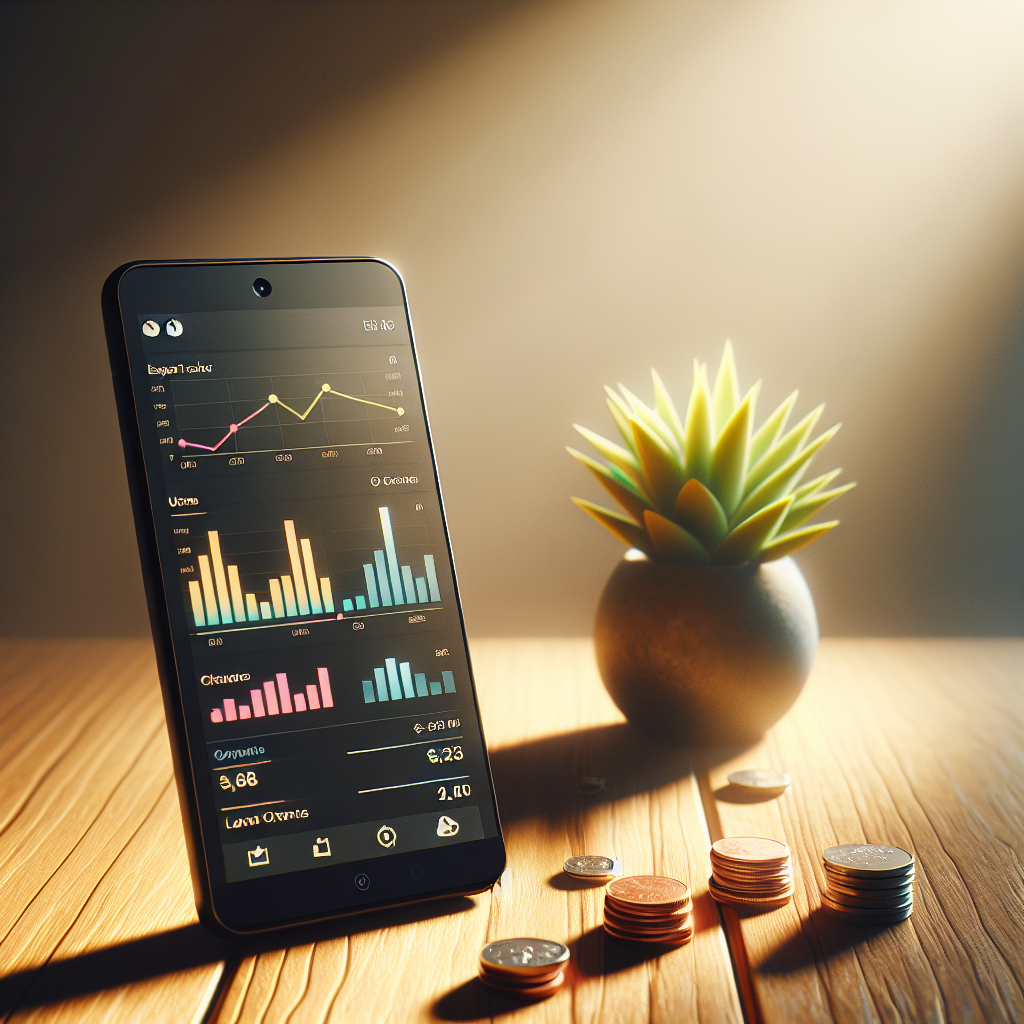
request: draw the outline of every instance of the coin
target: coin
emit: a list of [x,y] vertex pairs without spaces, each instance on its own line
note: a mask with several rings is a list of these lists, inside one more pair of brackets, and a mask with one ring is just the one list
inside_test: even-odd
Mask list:
[[850,844],[841,846],[830,847],[823,852],[824,864],[838,873],[856,877],[877,878],[902,876],[914,867],[915,862],[912,854],[898,847],[867,844]]
[[823,905],[832,910],[851,918],[867,920],[878,918],[886,918],[904,912],[911,912],[913,908],[913,899],[907,900],[895,907],[875,908],[849,907],[830,898],[827,892],[821,895]]
[[830,887],[826,892],[831,902],[853,909],[898,909],[913,904],[913,892],[880,899],[868,899],[837,892]]
[[827,891],[867,899],[886,899],[909,894],[913,892],[913,881],[898,886],[882,888],[877,886],[865,887],[839,882],[830,877],[826,877]]
[[756,837],[734,837],[716,841],[712,846],[712,862],[718,857],[727,862],[771,864],[781,863],[791,856],[787,845],[776,840]]
[[604,909],[604,921],[610,921],[619,928],[629,931],[665,931],[681,927],[688,923],[690,919],[690,911],[667,915],[663,917],[638,917],[617,912],[614,908],[606,905]]
[[566,963],[571,955],[569,949],[562,943],[536,938],[512,938],[493,942],[483,947],[480,954],[481,966],[490,973],[501,973],[520,977],[548,973],[557,965]]
[[659,876],[633,876],[617,879],[608,885],[606,892],[613,904],[620,904],[633,909],[651,908],[660,911],[680,909],[690,898],[689,888],[685,883],[669,877]]
[[792,898],[794,891],[792,886],[780,892],[774,892],[763,895],[756,895],[752,893],[738,893],[718,886],[713,876],[709,881],[709,891],[715,901],[721,903],[770,909],[786,905]]
[[622,875],[621,863],[617,859],[599,855],[582,855],[568,858],[563,865],[563,870],[569,875],[580,878],[601,878]]
[[692,938],[693,930],[692,925],[665,935],[640,935],[624,931],[605,921],[604,928],[608,934],[625,941],[641,942],[664,945],[681,945],[688,941]]
[[554,994],[561,988],[565,981],[565,971],[561,971],[553,979],[542,984],[530,986],[520,986],[503,984],[491,976],[479,975],[480,982],[490,988],[513,998],[533,1001],[543,999]]
[[565,973],[565,965],[560,965],[554,969],[543,974],[527,976],[514,976],[499,972],[495,972],[481,966],[479,975],[495,985],[507,988],[532,988],[547,984]]
[[727,778],[730,784],[756,790],[770,790],[783,789],[792,785],[792,779],[787,773],[775,771],[771,769],[749,769],[730,773]]
[[904,921],[912,915],[912,908],[905,911],[899,912],[887,917],[860,918],[852,916],[847,913],[832,907],[826,903],[823,907],[831,917],[845,921],[851,924],[858,924],[864,926],[879,927]]

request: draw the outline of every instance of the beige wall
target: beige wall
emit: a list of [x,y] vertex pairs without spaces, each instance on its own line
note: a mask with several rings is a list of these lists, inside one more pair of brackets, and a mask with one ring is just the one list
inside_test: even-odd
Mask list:
[[763,376],[762,411],[798,385],[802,411],[826,400],[826,419],[846,424],[819,464],[841,466],[860,486],[837,506],[841,528],[801,555],[826,634],[1020,633],[1024,627],[1024,420],[1020,411],[1024,375],[1024,14],[1011,2],[475,3],[439,4],[3,4],[4,72],[3,306],[4,633],[121,633],[147,630],[99,316],[98,291],[107,271],[130,258],[375,254],[395,262],[407,280],[469,627],[475,634],[584,633],[619,546],[569,504],[568,494],[599,495],[564,451],[574,420],[610,432],[600,386],[620,380],[644,396],[653,364],[684,402],[693,356],[716,362],[725,337],[733,338],[743,383]]

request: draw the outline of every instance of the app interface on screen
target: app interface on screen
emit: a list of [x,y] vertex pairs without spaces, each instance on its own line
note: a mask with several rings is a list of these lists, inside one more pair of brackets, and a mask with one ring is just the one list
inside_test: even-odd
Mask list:
[[172,623],[191,643],[195,691],[200,707],[209,775],[228,882],[497,836],[413,356],[403,307],[144,314],[137,319],[142,355],[133,357],[132,372]]

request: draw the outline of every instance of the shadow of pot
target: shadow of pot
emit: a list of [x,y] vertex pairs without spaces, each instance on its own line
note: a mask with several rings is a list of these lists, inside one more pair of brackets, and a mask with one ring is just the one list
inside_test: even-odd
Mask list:
[[607,691],[631,724],[645,733],[673,743],[698,746],[744,743],[757,739],[789,709],[803,688],[816,652],[819,633],[813,601],[804,578],[792,558],[756,565],[733,567],[681,567],[654,562],[642,557],[623,559],[609,578],[599,603],[595,623],[595,646],[598,665]]

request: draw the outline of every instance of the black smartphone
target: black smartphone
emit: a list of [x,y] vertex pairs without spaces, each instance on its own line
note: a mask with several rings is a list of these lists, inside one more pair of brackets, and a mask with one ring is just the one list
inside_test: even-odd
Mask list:
[[117,268],[104,284],[102,304],[131,496],[197,905],[202,921],[230,933],[249,933],[440,896],[483,892],[500,877],[505,857],[403,282],[393,267],[377,259],[139,262]]

